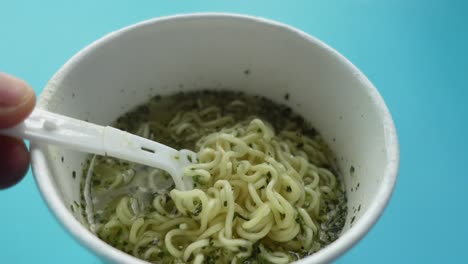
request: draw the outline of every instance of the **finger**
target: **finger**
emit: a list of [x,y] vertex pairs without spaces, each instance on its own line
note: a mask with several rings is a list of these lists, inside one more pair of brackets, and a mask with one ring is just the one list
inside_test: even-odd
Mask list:
[[29,154],[26,146],[24,142],[20,140],[13,138],[4,136],[0,136],[0,189],[4,189],[12,186],[19,182],[25,175],[27,173],[29,165]]
[[19,123],[27,117],[32,111],[35,105],[35,95],[33,89],[25,82],[15,77],[0,72],[0,129],[13,126]]

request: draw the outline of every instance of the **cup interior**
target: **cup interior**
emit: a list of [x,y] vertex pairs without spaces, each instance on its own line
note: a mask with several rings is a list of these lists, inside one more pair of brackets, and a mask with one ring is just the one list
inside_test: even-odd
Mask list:
[[[249,94],[266,96],[276,102],[287,105],[300,114],[316,128],[334,152],[345,185],[348,204],[348,213],[342,236],[326,248],[301,261],[307,263],[329,262],[350,247],[364,235],[377,219],[386,205],[394,186],[398,167],[398,147],[393,121],[382,99],[377,91],[362,73],[341,55],[318,40],[290,27],[263,19],[234,15],[212,14],[199,14],[178,16],[147,21],[113,33],[90,45],[66,63],[50,81],[39,99],[39,107],[47,110],[103,125],[111,124],[117,117],[157,95],[167,95],[182,91],[209,89],[242,91]],[[81,206],[80,183],[87,154],[52,146],[34,145],[32,149],[34,173],[41,191],[52,210],[71,233],[97,254],[111,261],[131,263],[138,263],[137,259],[116,250],[101,241],[80,224],[84,220]]]

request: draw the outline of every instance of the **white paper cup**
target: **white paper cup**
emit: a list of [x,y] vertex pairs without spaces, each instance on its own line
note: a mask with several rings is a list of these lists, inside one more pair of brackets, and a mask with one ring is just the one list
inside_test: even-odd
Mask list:
[[[378,92],[363,74],[349,61],[327,45],[303,32],[286,25],[260,18],[228,14],[188,14],[155,19],[136,24],[110,34],[91,44],[68,61],[49,82],[39,99],[39,107],[62,114],[101,124],[108,124],[127,111],[154,96],[208,88],[237,90],[252,94],[258,94],[288,105],[308,120],[319,131],[338,157],[338,163],[344,178],[348,201],[348,213],[346,223],[341,237],[325,248],[298,262],[303,263],[318,263],[329,262],[341,255],[365,235],[378,219],[388,202],[396,181],[399,162],[399,150],[396,132],[390,113]],[[50,146],[32,145],[32,166],[39,188],[52,211],[60,221],[80,242],[105,260],[118,263],[141,263],[143,262],[114,248],[101,241],[81,224],[80,210],[73,204],[80,201],[80,180],[86,154]],[[283,98],[289,93],[289,101]]]

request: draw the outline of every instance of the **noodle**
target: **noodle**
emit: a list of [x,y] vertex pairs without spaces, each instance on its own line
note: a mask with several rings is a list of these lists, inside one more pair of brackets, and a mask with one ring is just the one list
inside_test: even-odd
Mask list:
[[[310,129],[293,114],[288,112],[289,121],[277,122],[263,111],[258,108],[267,105],[285,110],[266,100],[228,93],[225,99],[217,102],[212,98],[222,98],[216,93],[210,93],[206,96],[179,95],[178,100],[181,106],[166,118],[167,126],[159,124],[152,119],[148,122],[148,113],[141,115],[141,109],[133,113],[133,120],[138,117],[139,123],[134,121],[124,128],[139,134],[179,148],[183,147],[197,150],[197,161],[185,168],[184,177],[192,177],[196,188],[189,191],[180,191],[167,184],[162,184],[166,188],[156,188],[162,179],[168,181],[169,177],[161,171],[132,164],[121,164],[122,161],[104,162],[104,157],[93,158],[84,189],[87,207],[88,223],[100,238],[119,249],[151,262],[172,263],[288,263],[317,251],[337,238],[344,223],[346,209],[344,192],[332,161],[332,155],[318,135],[310,135]],[[112,199],[100,217],[95,217],[91,212],[109,191],[121,188],[128,190]],[[90,175],[99,181],[90,187]],[[191,100],[193,104],[184,106],[184,102]]]

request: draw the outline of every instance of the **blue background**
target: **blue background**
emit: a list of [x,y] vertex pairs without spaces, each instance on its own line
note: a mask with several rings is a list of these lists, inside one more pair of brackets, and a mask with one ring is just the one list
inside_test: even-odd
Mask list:
[[[276,1],[233,0],[227,1],[155,1],[121,1],[71,0],[12,1],[0,0],[0,69],[27,80],[39,94],[47,81],[64,62],[84,46],[107,33],[133,23],[158,16],[199,11],[225,11],[263,16],[293,25],[321,39],[346,56],[362,70],[381,92],[393,115],[397,126],[401,147],[401,168],[396,190],[388,208],[378,223],[360,243],[336,262],[345,263],[468,263],[468,212],[468,176],[464,168],[468,161],[466,152],[468,129],[467,121],[468,77],[468,5],[462,1],[400,0],[342,0]],[[64,230],[48,210],[37,189],[30,172],[25,180],[13,188],[0,193],[0,263],[101,263],[98,259],[85,249]]]

